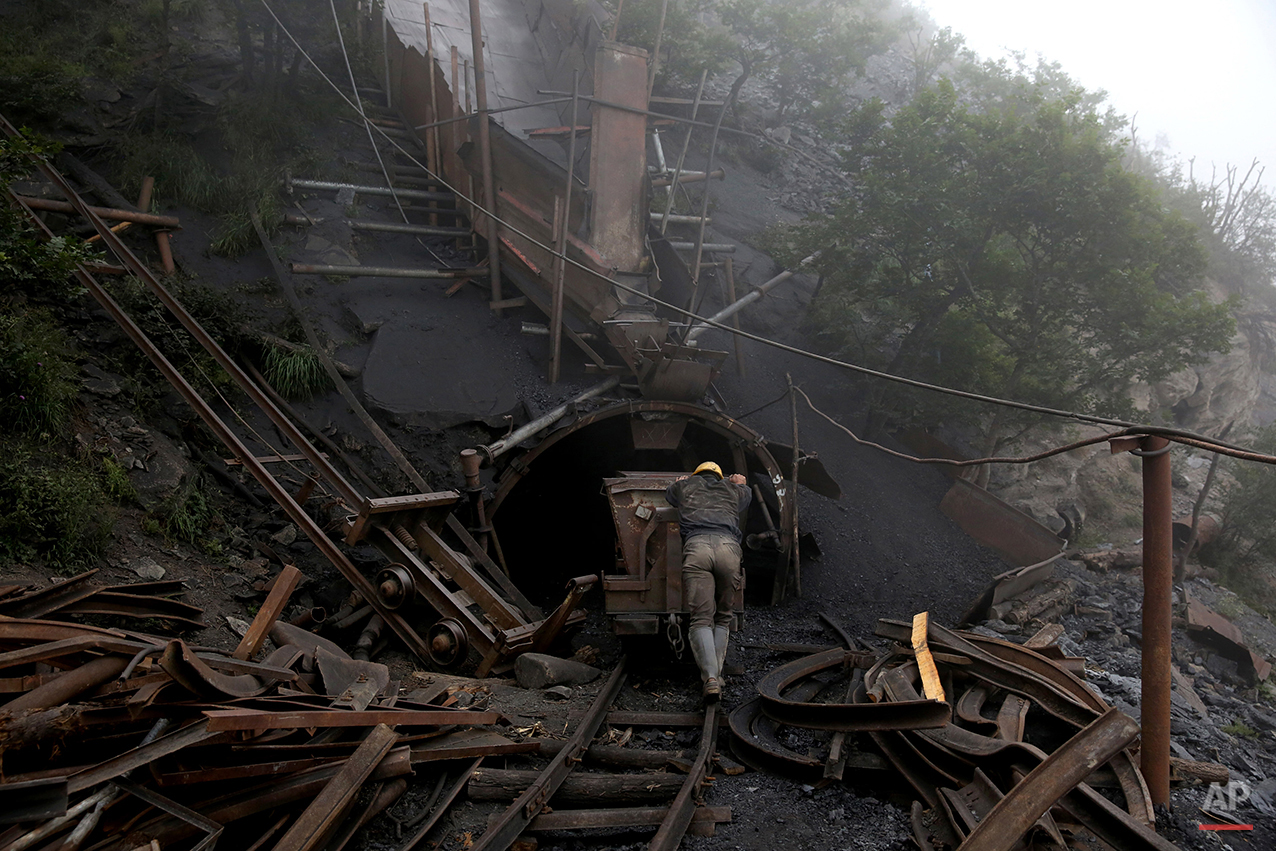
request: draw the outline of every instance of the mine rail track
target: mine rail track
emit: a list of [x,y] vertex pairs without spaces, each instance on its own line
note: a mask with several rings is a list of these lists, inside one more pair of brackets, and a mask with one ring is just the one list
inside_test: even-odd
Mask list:
[[[703,807],[703,791],[713,779],[709,773],[716,750],[720,718],[717,704],[709,704],[699,715],[701,735],[694,757],[680,765],[687,773],[677,784],[667,772],[644,772],[638,775],[585,773],[577,769],[584,762],[609,762],[634,768],[664,768],[670,760],[669,753],[613,748],[591,744],[605,724],[626,722],[658,726],[673,721],[683,725],[691,719],[660,713],[637,714],[609,713],[626,681],[626,662],[621,659],[569,739],[548,749],[543,741],[540,751],[556,750],[547,766],[534,776],[505,811],[491,818],[488,828],[474,843],[474,851],[505,851],[524,833],[648,827],[656,825],[656,832],[648,846],[651,851],[674,851],[695,822],[699,831],[711,833],[715,822],[731,820],[729,809]],[[470,797],[499,796],[502,787],[516,786],[527,772],[491,770],[475,766],[470,776]],[[557,795],[572,805],[582,801],[631,804],[626,806],[568,808],[547,806]],[[671,804],[651,806],[676,788]]]
[[[520,652],[546,646],[560,630],[584,617],[575,607],[582,593],[593,584],[591,576],[575,579],[559,609],[546,615],[529,604],[450,511],[464,503],[458,491],[374,497],[358,489],[302,432],[276,401],[274,392],[259,384],[225,351],[55,168],[39,156],[32,160],[39,173],[64,196],[71,209],[93,226],[105,247],[128,273],[134,274],[224,370],[314,469],[314,479],[323,481],[351,511],[344,540],[351,546],[366,538],[390,563],[375,582],[363,574],[302,506],[312,485],[293,495],[255,455],[82,264],[74,275],[251,475],[414,655],[437,664],[463,664],[471,648],[477,653],[479,676],[485,676]],[[419,598],[442,618],[424,636],[405,615],[408,605]],[[9,189],[9,198],[48,239],[54,237],[26,200]],[[270,243],[262,242],[275,263],[282,287],[292,289],[288,274],[280,268]],[[122,609],[127,601],[98,598],[97,609]],[[13,139],[20,133],[0,116],[0,130]],[[455,547],[441,536],[445,526],[460,543]]]

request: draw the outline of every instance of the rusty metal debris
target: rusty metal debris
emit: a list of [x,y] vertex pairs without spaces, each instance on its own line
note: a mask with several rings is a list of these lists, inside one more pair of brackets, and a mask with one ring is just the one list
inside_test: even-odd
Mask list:
[[1248,675],[1254,682],[1261,682],[1269,676],[1272,668],[1271,663],[1248,647],[1240,630],[1232,623],[1189,594],[1185,594],[1187,627],[1189,634],[1213,644],[1221,649],[1224,654],[1245,666]]
[[[811,783],[825,782],[833,774],[874,789],[908,789],[915,799],[912,821],[916,842],[923,848],[990,851],[1015,848],[1032,835],[1068,848],[1085,833],[1120,851],[1174,848],[1154,832],[1151,799],[1130,747],[1139,733],[1136,722],[1106,704],[1059,660],[1041,653],[1058,632],[1044,633],[1028,647],[951,631],[918,617],[914,622],[880,621],[877,634],[896,642],[893,648],[877,654],[835,648],[782,665],[759,683],[759,696],[732,711],[730,722],[737,754],[755,767],[782,771]],[[785,745],[785,728],[850,731],[827,740],[824,749],[798,753]],[[1088,785],[1100,781],[1105,767],[1117,783],[1124,809]],[[892,726],[890,710],[929,704],[924,725],[902,710]],[[924,697],[941,687],[952,703]],[[935,667],[933,678],[921,673],[929,654]],[[1058,742],[1050,753],[1029,742]],[[845,677],[827,677],[841,667]]]
[[[221,840],[244,848],[279,834],[275,847],[302,851],[354,833],[370,814],[386,807],[407,787],[402,780],[414,762],[531,750],[536,747],[472,728],[502,721],[498,713],[449,708],[402,699],[381,664],[354,661],[321,639],[305,641],[306,631],[278,622],[300,573],[286,566],[237,650],[227,652],[121,630],[32,618],[0,618],[0,674],[10,686],[0,713],[0,748],[5,756],[5,775],[0,784],[5,820],[16,825],[0,839],[6,848],[42,847],[128,849],[153,843],[210,849]],[[84,576],[55,594],[18,589],[3,598],[18,605],[52,609],[95,589]],[[373,805],[365,812],[350,806],[364,787],[369,787]],[[256,660],[268,633],[281,646],[262,661]],[[272,811],[269,823],[252,818]]]

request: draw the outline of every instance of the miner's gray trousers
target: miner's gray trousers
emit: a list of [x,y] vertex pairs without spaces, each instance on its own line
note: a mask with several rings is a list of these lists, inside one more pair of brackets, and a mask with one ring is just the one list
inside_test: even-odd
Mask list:
[[721,626],[728,627],[732,620],[734,597],[742,585],[743,577],[740,564],[742,555],[740,544],[730,536],[717,534],[699,534],[685,541],[683,553],[683,593],[690,612],[690,628]]

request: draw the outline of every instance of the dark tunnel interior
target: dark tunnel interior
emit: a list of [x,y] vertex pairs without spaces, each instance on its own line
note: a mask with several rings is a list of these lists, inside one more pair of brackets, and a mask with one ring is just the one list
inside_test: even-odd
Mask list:
[[[573,576],[615,571],[616,537],[614,522],[603,489],[603,479],[619,475],[621,471],[689,472],[703,460],[719,462],[726,476],[734,473],[729,437],[690,421],[676,450],[635,450],[628,417],[616,416],[585,426],[547,449],[528,466],[529,472],[515,485],[492,519],[509,563],[512,578],[533,601],[556,604],[561,598],[565,582]],[[775,561],[775,551],[750,552],[746,549],[745,566],[749,573],[749,587],[757,589],[768,583]],[[763,490],[770,498],[773,491],[760,462],[746,454],[750,469],[745,472],[751,482],[763,483]],[[766,528],[760,509],[755,505],[749,509],[748,532]]]

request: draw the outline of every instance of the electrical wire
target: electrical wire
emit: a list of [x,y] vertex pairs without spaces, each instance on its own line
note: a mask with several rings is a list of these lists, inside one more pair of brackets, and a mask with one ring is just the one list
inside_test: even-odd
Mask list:
[[[1172,441],[1251,461],[1276,465],[1276,456],[1223,448],[1217,443],[1206,444],[1200,441],[1165,433],[1165,431],[1148,428],[1132,428],[1084,439],[1026,456],[998,456],[973,459],[956,459],[912,456],[862,438],[830,415],[816,407],[807,394],[798,386],[793,389],[802,396],[811,410],[845,433],[857,444],[878,450],[888,455],[915,463],[965,468],[993,464],[1019,465],[1032,463],[1089,446],[1107,442],[1117,438],[1156,435]],[[1166,450],[1168,446],[1160,450],[1152,450],[1158,454]],[[1140,454],[1142,450],[1132,450],[1132,454]],[[778,399],[768,403],[765,407],[776,403]]]
[[368,138],[394,202],[404,222],[408,224],[409,218],[401,203],[372,132],[372,123],[367,117],[363,108],[358,88],[346,48],[334,0],[329,0],[338,41],[348,74],[354,98],[354,105],[364,125]]
[[[429,169],[376,125],[372,125],[397,151],[447,189],[466,201],[473,209],[495,220],[501,227],[576,268],[616,289],[639,297],[652,304],[699,323],[760,344],[868,377],[980,403],[1009,408],[1087,424],[1125,429],[1138,434],[1154,434],[1173,439],[1177,442],[1249,460],[1260,460],[1264,463],[1276,462],[1262,460],[1273,457],[1184,430],[1172,429],[1005,399],[942,386],[888,373],[816,353],[745,331],[700,315],[612,279],[557,251],[481,205]],[[267,0],[259,0],[282,31],[322,78],[351,107],[357,109],[308,54],[275,13]]]

